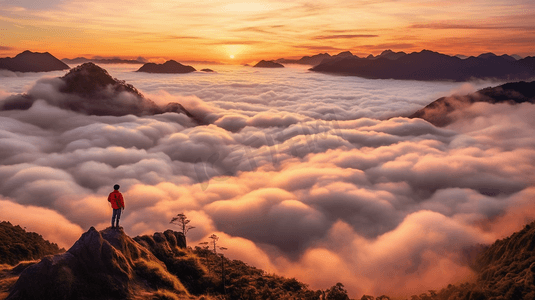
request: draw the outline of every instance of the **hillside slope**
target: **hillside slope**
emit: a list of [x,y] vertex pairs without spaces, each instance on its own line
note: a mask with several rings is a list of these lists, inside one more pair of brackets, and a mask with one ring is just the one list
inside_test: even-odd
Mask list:
[[39,259],[46,255],[51,255],[58,254],[65,251],[64,249],[60,249],[57,244],[51,243],[38,234],[33,232],[27,232],[19,226],[14,226],[8,222],[2,221],[0,224],[0,264],[5,264],[14,265],[22,261]]
[[535,299],[535,222],[531,222],[522,230],[513,234],[509,237],[497,241],[479,255],[476,261],[475,267],[478,275],[475,282],[462,284],[458,286],[450,285],[438,292],[427,293],[417,296],[413,296],[412,300],[466,300],[506,300]]
[[402,53],[398,54],[387,53],[377,58],[361,58],[353,55],[340,58],[325,59],[318,65],[309,70],[335,74],[350,75],[375,79],[392,79],[432,81],[439,80],[468,81],[476,78],[483,79],[520,80],[526,80],[535,76],[534,57],[527,57],[523,59],[517,60],[509,56],[497,56],[492,53],[464,59],[427,50],[406,54]]

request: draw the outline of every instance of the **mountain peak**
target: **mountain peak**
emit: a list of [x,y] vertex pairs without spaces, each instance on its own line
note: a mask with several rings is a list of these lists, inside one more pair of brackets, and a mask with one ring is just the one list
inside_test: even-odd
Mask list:
[[139,98],[144,98],[144,96],[135,88],[131,85],[127,84],[123,81],[118,80],[112,77],[106,70],[91,62],[87,62],[72,69],[65,75],[61,79],[65,82],[65,86],[61,90],[62,92],[76,94],[83,97],[104,97],[103,91],[107,91],[106,89],[109,85],[115,93],[126,92],[134,95]]
[[479,56],[476,57],[480,58],[485,59],[497,57],[497,55],[491,52],[487,52],[489,53],[484,53],[479,55]]
[[386,49],[388,50],[384,50],[380,55],[385,55],[395,53],[390,49]]
[[353,56],[353,54],[349,51],[345,51],[341,52],[335,55],[337,57],[346,57]]

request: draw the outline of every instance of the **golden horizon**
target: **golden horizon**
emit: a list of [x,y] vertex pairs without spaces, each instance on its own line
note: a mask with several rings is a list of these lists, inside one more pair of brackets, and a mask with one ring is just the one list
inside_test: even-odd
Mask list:
[[497,54],[516,54],[524,57],[534,55],[535,21],[530,15],[535,9],[535,4],[525,3],[505,6],[497,0],[444,3],[440,2],[396,2],[370,1],[363,3],[345,0],[312,4],[263,0],[244,2],[239,1],[193,4],[183,1],[160,1],[156,3],[139,3],[128,0],[107,1],[99,0],[88,3],[76,0],[68,1],[53,0],[45,3],[29,1],[20,2],[8,1],[0,11],[0,30],[5,33],[0,48],[0,57],[11,56],[26,50],[51,53],[59,58],[71,58],[88,55],[108,57],[118,56],[131,58],[141,56],[156,60],[161,58],[185,61],[207,61],[243,63],[265,59],[293,58],[327,52],[332,55],[347,50],[359,56],[376,55],[385,50],[416,52],[426,49],[450,55],[460,54],[469,56],[490,52]]

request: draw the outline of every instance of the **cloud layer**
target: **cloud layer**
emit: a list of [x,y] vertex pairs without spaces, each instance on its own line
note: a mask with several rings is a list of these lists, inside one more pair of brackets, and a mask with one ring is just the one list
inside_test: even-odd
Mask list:
[[[240,259],[268,271],[296,277],[318,288],[327,288],[340,280],[355,298],[368,294],[410,295],[468,278],[472,274],[461,254],[463,249],[507,235],[531,219],[535,154],[533,105],[492,105],[479,103],[459,113],[454,123],[444,128],[437,128],[423,120],[394,117],[408,114],[437,98],[459,90],[476,89],[490,84],[478,83],[470,87],[451,83],[419,83],[407,81],[370,80],[315,74],[299,69],[257,71],[250,68],[222,68],[214,74],[193,73],[186,76],[154,75],[144,77],[113,66],[112,75],[133,85],[157,103],[179,102],[193,113],[201,114],[211,125],[190,127],[177,113],[152,116],[87,116],[58,108],[51,101],[37,100],[29,110],[0,112],[0,217],[29,228],[67,248],[91,225],[101,229],[109,226],[111,212],[105,199],[115,183],[120,183],[126,201],[126,209],[121,222],[130,236],[168,229],[171,216],[185,212],[195,227],[187,237],[192,247],[212,233],[218,234],[230,257]],[[21,77],[9,77],[2,97],[6,98],[20,86]],[[54,86],[40,81],[29,89],[55,93]]]

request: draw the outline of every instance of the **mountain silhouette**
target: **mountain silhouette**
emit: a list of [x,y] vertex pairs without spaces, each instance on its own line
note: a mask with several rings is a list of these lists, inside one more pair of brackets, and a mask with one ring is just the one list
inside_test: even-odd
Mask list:
[[528,79],[535,76],[535,62],[533,57],[529,57],[519,60],[507,55],[497,56],[493,54],[484,54],[477,57],[471,57],[464,59],[427,50],[407,54],[399,53],[395,54],[389,53],[372,58],[362,58],[352,55],[346,55],[342,57],[324,60],[321,64],[309,69],[313,71],[337,74],[358,76],[366,78],[383,79],[422,80],[426,81],[439,80],[466,81],[478,78],[483,79],[487,78],[511,80],[519,80]]
[[449,124],[454,121],[450,114],[457,110],[464,109],[477,102],[485,102],[493,104],[498,103],[503,103],[516,104],[526,102],[535,103],[535,81],[529,82],[516,82],[508,83],[495,87],[489,87],[467,95],[454,95],[437,99],[428,105],[409,116],[409,118],[422,118],[435,125],[441,127]]
[[135,72],[158,73],[189,73],[197,70],[191,66],[187,66],[177,62],[173,60],[169,60],[162,64],[150,63],[145,64],[139,69]]
[[261,61],[254,65],[253,67],[262,68],[282,68],[285,67],[281,64],[273,61],[269,61],[261,60]]
[[43,99],[52,105],[65,109],[88,115],[97,115],[122,116],[131,114],[138,116],[161,114],[168,112],[185,114],[197,124],[203,124],[202,119],[193,115],[180,104],[175,102],[170,103],[165,106],[160,106],[145,97],[135,87],[120,80],[114,78],[104,69],[90,62],[73,68],[65,76],[54,79],[45,79],[45,81],[55,89],[57,93],[48,93],[44,94],[32,89],[26,94],[21,94],[10,96],[0,103],[0,110],[28,110],[37,99]]
[[51,71],[66,70],[70,67],[49,53],[47,52],[43,53],[33,52],[27,50],[10,59],[10,57],[4,58],[0,58],[0,69],[6,69],[15,72],[47,72]]

